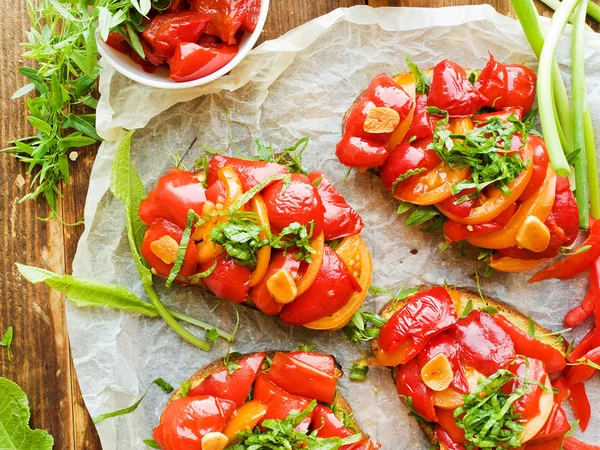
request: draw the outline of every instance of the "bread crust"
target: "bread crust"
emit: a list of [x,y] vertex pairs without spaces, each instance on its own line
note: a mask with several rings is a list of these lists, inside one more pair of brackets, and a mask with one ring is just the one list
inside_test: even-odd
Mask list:
[[[457,291],[460,295],[460,314],[464,309],[470,300],[473,306],[473,310],[491,306],[495,308],[514,325],[526,333],[529,327],[529,318],[523,314],[509,306],[501,302],[490,297],[480,295],[465,288],[453,287],[449,287],[449,291]],[[557,342],[554,336],[550,335],[552,332],[546,328],[534,322],[535,329],[538,340],[555,348],[565,356],[568,348],[564,342]],[[383,308],[380,313],[383,318],[388,319],[396,312],[403,308],[410,298],[410,297],[403,300],[390,300]],[[434,433],[434,427],[428,423],[418,422],[419,426],[433,445],[439,444]],[[391,372],[395,383],[396,381],[397,367],[391,367]],[[377,350],[377,342],[373,341],[371,345],[374,352]],[[421,285],[419,291],[422,291],[432,286]]]
[[[209,376],[226,368],[225,360],[221,359],[214,361],[198,370],[186,381],[191,382],[191,389],[196,387],[202,383]],[[353,417],[353,411],[346,398],[342,396],[338,389],[335,399],[335,406],[336,408]],[[167,403],[167,405],[181,397],[180,392],[181,388],[177,388],[173,393]],[[255,353],[249,353],[230,357],[230,362],[235,362],[248,356]],[[362,429],[359,424],[354,421],[357,432],[362,434],[364,439],[369,437]],[[334,358],[335,363],[336,361],[336,378],[340,378],[343,374],[340,366]],[[266,352],[268,357],[273,358],[276,352],[274,351]]]

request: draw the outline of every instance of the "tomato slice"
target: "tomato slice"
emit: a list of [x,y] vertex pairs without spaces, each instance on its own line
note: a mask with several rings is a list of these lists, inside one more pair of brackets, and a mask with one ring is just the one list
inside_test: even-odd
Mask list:
[[[168,277],[174,265],[176,254],[183,234],[182,229],[167,220],[159,218],[154,221],[146,231],[144,237],[140,251],[142,256],[160,277]],[[189,241],[184,258],[184,262],[179,272],[178,279],[182,281],[187,277],[195,273],[198,263],[198,255],[196,247],[192,241]],[[164,239],[165,235],[171,238],[177,243],[177,250],[173,248],[169,255],[173,261],[169,263],[155,253],[153,242]]]
[[[245,301],[249,291],[249,286],[251,273],[247,266],[236,264],[234,260],[225,258],[222,254],[216,257],[217,262],[216,266],[212,272],[206,277],[202,279],[205,286],[216,296],[222,299],[232,301],[236,303],[241,303]],[[210,261],[200,265],[200,272],[206,271],[213,265],[214,261]]]
[[386,322],[381,329],[378,344],[384,352],[390,353],[399,348],[406,339],[412,339],[412,345],[406,356],[405,362],[417,355],[434,336],[456,324],[458,319],[452,299],[444,287],[434,287],[415,294],[409,298],[405,305]]
[[231,61],[238,52],[238,45],[217,44],[209,47],[187,42],[187,43],[178,43],[172,56],[167,60],[170,67],[170,79],[177,82],[183,82],[195,80],[210,75],[223,67]]
[[461,361],[487,376],[491,375],[515,359],[516,354],[514,342],[511,338],[491,315],[475,309],[465,318],[460,320],[455,326],[448,330],[448,334],[456,340],[460,349]]
[[396,388],[399,395],[411,398],[413,407],[416,413],[429,422],[438,422],[433,400],[434,391],[427,387],[420,376],[420,368],[417,359],[413,359],[404,364],[399,367],[396,377]]
[[183,397],[173,401],[167,405],[161,417],[161,425],[154,429],[153,437],[159,442],[163,443],[162,449],[193,450],[200,448],[202,437],[211,432],[221,432],[229,418],[233,413],[236,407],[235,403],[228,400],[220,399],[212,396],[205,395],[194,397]]
[[364,224],[359,214],[348,204],[340,193],[320,171],[313,171],[308,176],[309,180],[315,185],[322,202],[325,210],[323,231],[325,241],[342,238],[360,233],[364,226]]
[[[257,377],[254,386],[254,399],[259,401],[267,406],[267,413],[263,418],[261,422],[268,419],[281,420],[287,418],[292,411],[301,411],[305,410],[312,400],[296,395],[291,394],[270,381],[266,373],[260,373]],[[303,422],[307,427],[312,419],[312,412]]]
[[193,209],[198,215],[202,215],[202,207],[206,200],[205,189],[195,173],[189,171],[177,169],[171,169],[168,173],[160,177],[156,186],[140,204],[138,213],[141,220],[147,225],[152,224],[156,219],[160,218],[165,219],[176,225],[183,230],[186,226],[188,210]]
[[279,314],[284,305],[275,301],[267,287],[267,282],[272,275],[280,269],[284,268],[289,271],[293,278],[297,277],[301,266],[301,262],[294,259],[292,252],[276,251],[272,253],[271,260],[265,274],[259,283],[250,289],[249,295],[256,307],[264,313],[268,315],[274,315]]
[[454,62],[447,60],[443,60],[435,66],[430,87],[428,101],[428,106],[433,106],[448,112],[449,116],[472,116],[483,106],[487,103],[487,98],[478,91],[469,81],[464,69]]
[[196,42],[200,37],[209,22],[209,16],[191,11],[181,11],[183,12],[165,13],[159,14],[153,18],[148,26],[142,34],[143,39],[150,45],[155,55],[164,58],[168,58],[174,53],[177,46],[180,42]]
[[299,325],[314,321],[330,315],[342,308],[348,303],[354,292],[361,292],[361,287],[342,261],[330,247],[325,246],[322,265],[314,281],[307,290],[292,302],[284,306],[280,314],[280,319],[286,323]]
[[234,402],[238,406],[242,405],[247,399],[258,372],[262,366],[267,353],[262,352],[249,355],[235,362],[239,367],[230,375],[228,369],[221,370],[212,374],[200,384],[189,391],[187,397],[193,397],[207,395],[211,395],[216,397]]
[[[411,143],[405,141],[396,147],[390,154],[381,167],[380,174],[383,182],[387,190],[394,195],[396,192],[403,192],[410,183],[413,177],[421,177],[418,171],[430,171],[439,165],[440,159],[434,150],[427,149],[431,142],[431,138],[426,138]],[[417,170],[413,176],[409,175]]]
[[345,326],[351,319],[354,314],[362,305],[365,299],[371,284],[373,268],[370,254],[367,245],[359,235],[355,235],[344,238],[336,252],[358,282],[362,290],[353,294],[346,305],[328,317],[304,324],[307,328],[323,330],[338,330]]
[[277,352],[267,373],[267,377],[270,381],[291,394],[309,398],[313,398],[320,402],[331,403],[334,401],[335,393],[337,385],[337,380],[334,376],[324,372],[313,366],[308,364],[285,353]]
[[349,136],[345,135],[336,147],[336,155],[340,162],[346,166],[351,167],[367,168],[372,167],[377,167],[384,163],[388,156],[389,150],[387,145],[364,139],[359,137]]
[[325,209],[318,191],[308,178],[301,174],[291,174],[291,181],[287,184],[282,180],[274,182],[262,191],[263,198],[268,212],[272,233],[278,233],[292,223],[297,222],[306,226],[313,222],[314,226],[312,236],[315,237],[320,235],[323,229]]
[[488,188],[483,203],[470,211],[469,215],[465,217],[455,214],[442,203],[437,204],[436,207],[447,217],[456,222],[468,225],[472,225],[490,222],[517,201],[527,186],[533,174],[533,165],[531,164],[533,157],[533,150],[529,143],[523,149],[522,156],[525,163],[527,164],[525,170],[520,174],[507,186],[510,191],[510,195],[505,195],[500,189],[494,186]]
[[241,181],[244,192],[245,192],[262,182],[264,179],[277,174],[286,174],[290,171],[284,166],[276,163],[263,161],[247,160],[220,155],[215,155],[210,160],[207,180],[208,186],[212,185],[218,180],[217,171],[226,166],[231,166],[237,173]]

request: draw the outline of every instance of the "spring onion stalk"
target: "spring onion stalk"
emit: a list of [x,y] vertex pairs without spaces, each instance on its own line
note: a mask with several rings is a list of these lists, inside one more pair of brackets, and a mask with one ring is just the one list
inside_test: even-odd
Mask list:
[[593,125],[589,107],[586,106],[586,109],[584,113],[584,124],[585,146],[586,153],[588,178],[590,198],[590,210],[591,214],[594,219],[600,219],[600,190],[597,158]]
[[223,338],[227,341],[232,342],[233,340],[233,335],[219,328],[217,328],[212,325],[192,317],[185,314],[170,310],[172,316],[179,320],[198,327],[205,330],[209,331],[214,329],[219,337]]
[[548,151],[554,169],[560,176],[568,176],[571,171],[561,144],[559,134],[557,130],[558,124],[555,119],[554,112],[552,76],[552,67],[556,50],[561,36],[572,13],[581,0],[565,0],[554,14],[539,60],[537,88],[537,94],[542,128]]
[[[554,98],[555,109],[566,144],[566,148],[568,152],[572,151],[573,133],[572,127],[573,121],[569,99],[565,85],[557,62],[553,59],[552,66],[552,86]],[[525,34],[532,48],[538,59],[540,58],[545,39],[536,7],[532,0],[510,0],[520,21]]]
[[573,111],[574,149],[580,151],[579,155],[574,163],[576,186],[576,197],[579,213],[580,226],[583,230],[588,228],[589,216],[589,194],[587,176],[587,158],[584,128],[584,112],[586,108],[586,93],[584,47],[584,29],[588,0],[581,0],[576,10],[571,42]]
[[[600,22],[600,6],[592,1],[587,3],[587,14],[595,20]],[[561,4],[561,0],[541,0],[545,5],[554,10],[557,10]]]

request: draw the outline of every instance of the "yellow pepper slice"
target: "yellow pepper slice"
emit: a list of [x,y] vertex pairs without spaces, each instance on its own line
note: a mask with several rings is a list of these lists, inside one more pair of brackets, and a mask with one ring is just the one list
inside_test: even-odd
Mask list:
[[235,440],[239,432],[247,430],[253,429],[258,423],[267,413],[267,406],[257,400],[251,400],[239,407],[233,414],[233,415],[226,424],[223,430],[223,434],[228,438],[230,442]]
[[[268,268],[271,254],[271,245],[266,245],[257,252],[257,264],[255,270],[252,272],[249,284],[250,287],[256,286],[263,278]],[[266,207],[263,199],[260,194],[256,194],[251,200],[252,211],[258,216],[258,224],[264,227],[259,236],[261,240],[268,240],[268,230],[270,230],[270,224]]]
[[324,234],[322,231],[321,234],[311,241],[311,245],[316,252],[315,254],[312,254],[312,261],[302,277],[297,283],[297,296],[299,296],[307,290],[314,282],[319,272],[322,265],[324,253]]
[[340,258],[346,265],[356,278],[362,289],[361,291],[353,294],[347,304],[341,309],[330,316],[302,325],[308,328],[320,330],[337,330],[343,327],[349,322],[356,311],[360,308],[366,297],[371,283],[373,270],[371,257],[366,244],[360,235],[353,235],[343,239],[336,252]]
[[493,257],[490,262],[490,267],[496,270],[503,272],[517,273],[532,270],[546,263],[551,258],[531,259],[526,259],[514,258],[506,256],[502,256],[498,258]]

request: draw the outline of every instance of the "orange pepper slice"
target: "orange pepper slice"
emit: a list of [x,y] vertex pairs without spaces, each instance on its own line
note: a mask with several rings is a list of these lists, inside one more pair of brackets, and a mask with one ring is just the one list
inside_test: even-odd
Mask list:
[[411,110],[404,120],[398,125],[390,137],[387,144],[390,150],[392,150],[403,141],[411,126],[414,114],[416,95],[416,88],[414,75],[410,72],[399,74],[391,78],[406,91],[413,101],[413,106]]
[[515,203],[527,186],[533,173],[533,149],[527,144],[523,150],[523,158],[526,163],[530,162],[526,165],[526,169],[513,180],[508,186],[510,193],[508,196],[495,186],[489,187],[486,200],[483,204],[473,209],[468,217],[461,217],[454,214],[449,211],[441,205],[435,205],[445,216],[454,221],[462,224],[469,225],[479,224],[491,221]]
[[381,348],[377,348],[374,352],[375,358],[370,359],[368,363],[373,366],[382,366],[391,367],[406,363],[406,356],[412,348],[413,342],[411,338],[408,338],[400,344],[400,346],[391,353],[384,352]]
[[239,407],[233,414],[233,415],[226,424],[223,430],[223,434],[228,438],[230,442],[235,440],[239,432],[247,430],[253,429],[258,423],[267,413],[267,406],[257,400],[250,400]]
[[[450,168],[447,164],[442,162],[437,167],[421,176],[411,177],[406,187],[400,192],[396,192],[394,197],[402,201],[420,205],[432,205],[440,202],[452,196],[452,187],[456,184],[468,178],[470,174],[470,168],[466,167],[462,169],[456,168]],[[458,134],[464,134],[468,131],[473,129],[473,123],[470,118],[456,118],[450,120],[449,126],[453,133]]]
[[469,243],[479,248],[498,249],[511,247],[517,245],[517,233],[520,228],[528,216],[536,216],[544,223],[552,209],[555,197],[556,175],[552,168],[549,166],[547,171],[545,180],[537,193],[521,204],[504,228],[493,232],[471,237],[467,239]]
[[[271,255],[271,245],[265,245],[257,252],[257,264],[255,269],[252,273],[250,279],[249,286],[252,287],[258,284],[262,279],[267,271]],[[251,200],[252,211],[258,216],[258,224],[264,227],[259,236],[261,240],[268,240],[268,230],[270,230],[270,224],[266,207],[263,199],[261,195],[257,193]]]
[[314,282],[319,272],[322,265],[324,253],[324,234],[322,231],[321,234],[312,241],[311,245],[316,252],[315,254],[312,254],[312,260],[303,276],[297,283],[297,296],[299,296],[307,290]]
[[506,256],[502,256],[497,258],[493,257],[490,262],[490,267],[496,270],[503,272],[517,273],[532,270],[540,266],[549,261],[549,258],[533,259],[526,259],[514,258]]
[[[341,309],[329,316],[303,325],[308,328],[319,330],[338,330],[345,326],[351,319],[355,312],[360,308],[364,301],[371,283],[373,270],[371,257],[367,246],[363,239],[358,235],[353,235],[343,239],[336,252],[351,272],[358,272],[358,282],[361,286],[362,290],[353,294],[347,304]],[[351,264],[352,260],[356,263]]]

